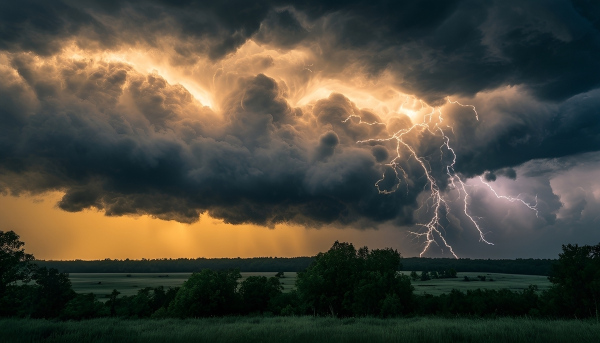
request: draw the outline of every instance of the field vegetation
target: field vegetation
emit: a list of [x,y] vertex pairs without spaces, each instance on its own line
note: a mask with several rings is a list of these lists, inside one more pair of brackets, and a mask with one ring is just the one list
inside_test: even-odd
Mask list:
[[[479,289],[495,290],[506,289],[517,292],[520,292],[526,289],[531,285],[535,285],[540,292],[551,289],[552,284],[546,276],[532,275],[506,274],[496,273],[466,272],[457,273],[457,278],[430,279],[423,281],[420,278],[416,280],[412,280],[412,284],[415,288],[415,294],[418,295],[428,294],[433,295],[448,294],[453,290],[459,290],[463,292],[472,291]],[[410,275],[408,271],[403,273]],[[464,278],[467,277],[469,281]]]
[[235,342],[243,343],[262,342],[266,343],[342,342],[466,342],[507,343],[596,342],[600,334],[600,326],[593,321],[569,320],[549,320],[525,318],[476,319],[472,318],[455,318],[451,319],[422,317],[385,319],[373,318],[289,317],[224,317],[224,318],[141,320],[128,320],[109,318],[62,322],[37,319],[0,319],[0,342],[20,342],[77,343],[81,342],[100,343],[106,342],[125,343],[142,342],[146,343],[163,342]]
[[[81,294],[92,293],[96,295],[100,301],[106,300],[115,288],[121,295],[126,296],[136,295],[139,290],[147,287],[154,288],[158,287],[169,288],[180,287],[184,282],[188,280],[192,273],[70,273],[69,276],[74,291]],[[283,272],[279,279],[284,292],[289,292],[295,288],[296,272]],[[278,274],[273,272],[242,272],[239,281],[240,283],[252,276],[259,276],[272,277]]]

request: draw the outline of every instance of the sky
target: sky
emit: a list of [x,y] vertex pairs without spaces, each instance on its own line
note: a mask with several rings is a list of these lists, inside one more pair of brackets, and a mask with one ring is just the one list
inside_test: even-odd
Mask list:
[[405,256],[464,258],[556,258],[563,244],[599,244],[600,233],[600,3],[586,0],[503,1],[189,1],[24,0],[0,3],[0,231],[14,230],[38,259],[66,259],[293,256],[309,256],[328,249],[335,240],[373,248],[392,247]]

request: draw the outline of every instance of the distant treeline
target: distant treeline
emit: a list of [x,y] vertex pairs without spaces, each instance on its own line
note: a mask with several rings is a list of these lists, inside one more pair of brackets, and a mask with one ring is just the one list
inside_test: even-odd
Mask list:
[[211,259],[205,258],[189,259],[185,258],[171,259],[158,259],[126,260],[111,259],[87,261],[83,260],[61,261],[46,261],[40,260],[34,261],[38,266],[57,269],[62,272],[71,273],[159,273],[196,272],[204,269],[221,270],[238,269],[242,272],[298,272],[307,268],[313,261],[314,257],[280,258],[276,257],[260,257],[256,258],[217,258]]
[[[304,270],[314,261],[314,257],[298,257],[290,258],[268,257],[260,257],[256,258],[219,258],[209,259],[205,258],[189,259],[184,258],[174,259],[159,259],[125,260],[111,259],[87,261],[83,260],[61,261],[49,261],[39,260],[34,262],[41,267],[54,268],[67,273],[160,273],[193,272],[204,269],[219,270],[238,269],[242,272],[298,272]],[[477,272],[534,275],[549,275],[552,263],[556,261],[551,259],[518,259],[512,260],[504,259],[500,260],[433,258],[422,258],[413,257],[402,259],[403,270],[412,271],[441,271],[453,269],[459,272]]]

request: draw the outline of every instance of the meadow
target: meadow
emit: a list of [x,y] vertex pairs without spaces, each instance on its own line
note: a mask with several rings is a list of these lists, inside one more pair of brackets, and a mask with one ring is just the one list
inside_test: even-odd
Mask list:
[[[116,289],[123,295],[135,295],[139,289],[146,287],[155,287],[162,286],[166,288],[181,286],[189,277],[192,273],[71,273],[69,276],[74,290],[78,293],[95,293],[100,301],[107,300],[106,296]],[[458,274],[458,278],[446,279],[434,279],[426,281],[410,281],[415,288],[414,293],[418,295],[426,294],[437,295],[448,293],[453,289],[464,291],[478,289],[509,289],[513,291],[520,291],[532,284],[537,285],[540,291],[547,289],[552,285],[545,276],[490,273],[464,272]],[[293,272],[285,272],[280,281],[284,287],[284,293],[294,289],[297,273]],[[241,282],[249,276],[260,275],[270,277],[277,273],[271,272],[243,272]],[[476,280],[479,275],[486,276],[486,281],[474,281],[464,282],[464,275],[471,279]],[[404,270],[402,273],[407,275],[411,273]]]
[[[104,301],[113,289],[117,289],[123,295],[127,296],[137,294],[138,290],[147,287],[153,287],[163,286],[165,289],[169,287],[179,287],[189,278],[192,273],[71,273],[69,276],[74,291],[78,293],[93,293],[97,296],[99,300]],[[295,287],[296,272],[285,272],[284,277],[279,279],[284,288],[284,292],[288,292]],[[242,272],[242,278],[238,281],[241,282],[250,276],[263,276],[270,277],[275,276],[276,272]]]
[[[436,296],[445,293],[449,293],[452,289],[456,289],[465,292],[469,290],[482,289],[488,289],[492,290],[507,289],[519,292],[531,285],[537,285],[539,291],[548,290],[552,285],[546,276],[512,274],[490,273],[468,272],[462,272],[457,274],[457,278],[437,279],[433,279],[426,281],[410,281],[415,289],[413,293],[417,295],[430,294]],[[473,281],[464,282],[464,276],[466,276]],[[480,281],[478,276],[485,276],[485,281]],[[406,275],[411,273],[404,271],[402,273]]]
[[109,318],[65,322],[37,319],[0,319],[0,342],[92,342],[96,343],[107,342],[241,342],[245,343],[260,342],[416,342],[521,342],[525,343],[544,342],[596,342],[600,336],[600,326],[596,321],[566,320],[549,320],[522,318],[479,319],[457,318],[450,319],[421,317],[388,319],[368,318],[350,318],[340,319],[328,317],[225,317],[197,319],[128,320]]

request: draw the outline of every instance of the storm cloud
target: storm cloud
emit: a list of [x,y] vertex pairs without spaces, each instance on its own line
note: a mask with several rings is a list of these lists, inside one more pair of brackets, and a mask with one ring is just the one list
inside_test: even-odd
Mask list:
[[[494,210],[495,202],[479,179],[510,192],[525,193],[509,186],[528,180],[526,203],[537,202],[537,214],[525,207],[506,225],[556,228],[597,221],[586,214],[600,202],[588,190],[568,191],[564,173],[544,174],[540,161],[571,161],[567,170],[576,175],[600,151],[600,7],[589,1],[284,1],[54,1],[28,0],[0,4],[0,193],[17,196],[55,191],[65,192],[58,206],[71,213],[93,207],[111,216],[144,215],[187,223],[195,222],[203,212],[232,224],[253,223],[272,227],[278,223],[295,223],[311,227],[327,226],[368,228],[383,225],[410,226],[431,214],[427,198],[431,175],[442,192],[457,192],[451,173],[467,181],[473,213],[482,217]],[[445,215],[449,239],[465,240],[466,212]],[[489,226],[502,221],[499,212],[487,216]],[[428,121],[429,129],[411,130],[412,125]],[[398,132],[405,132],[406,147],[398,141]]]
[[[25,192],[38,193],[55,189],[67,192],[58,206],[67,211],[79,211],[91,207],[105,211],[107,215],[150,214],[160,218],[189,222],[197,221],[200,213],[207,211],[212,215],[232,223],[248,222],[266,225],[291,221],[316,226],[326,223],[351,223],[364,218],[380,221],[396,218],[398,208],[415,206],[415,198],[401,193],[380,197],[374,184],[381,174],[381,154],[355,146],[354,139],[367,137],[373,132],[354,122],[342,123],[342,119],[358,111],[347,98],[337,93],[316,103],[311,113],[289,106],[276,82],[263,74],[239,80],[221,105],[223,109],[219,115],[198,102],[181,86],[171,85],[157,74],[138,74],[125,64],[63,61],[53,65],[38,66],[29,54],[15,56],[11,61],[12,68],[4,70],[5,82],[2,86],[6,104],[2,113],[2,188],[16,195]],[[328,128],[328,123],[338,124],[340,136]]]

